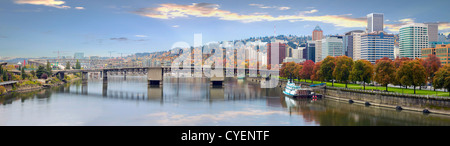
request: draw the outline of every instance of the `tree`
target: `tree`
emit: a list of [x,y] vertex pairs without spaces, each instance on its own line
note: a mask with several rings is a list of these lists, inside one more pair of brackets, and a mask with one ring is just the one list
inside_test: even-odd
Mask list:
[[399,79],[400,83],[407,86],[414,86],[414,94],[416,94],[416,86],[419,86],[425,83],[426,81],[426,73],[425,69],[421,64],[419,60],[414,60],[410,61],[407,61],[402,64],[398,69],[396,73],[397,79]]
[[39,78],[41,78],[42,74],[46,73],[45,74],[48,72],[47,71],[44,67],[40,65],[36,71],[36,76]]
[[354,64],[352,70],[350,74],[350,80],[354,81],[358,81],[363,82],[364,89],[365,91],[365,83],[369,83],[371,80],[373,76],[373,72],[374,68],[372,64],[369,61],[365,60],[356,60]]
[[387,58],[388,57],[383,57],[383,58],[376,61],[377,62],[375,66],[375,81],[378,83],[384,85],[382,86],[386,86],[386,91],[388,91],[388,84],[391,83],[392,83],[392,81],[395,77],[395,71],[394,64],[391,59]]
[[48,77],[49,76],[45,73],[43,73],[40,78],[43,79],[47,79]]
[[34,77],[36,77],[36,73],[33,69],[31,72],[30,70],[30,74]]
[[334,78],[337,80],[346,84],[346,89],[347,87],[348,81],[350,77],[350,73],[352,70],[353,62],[352,58],[345,56],[340,56],[336,57],[336,64],[333,73]]
[[320,78],[326,80],[324,81],[328,81],[332,80],[332,86],[334,86],[334,78],[333,73],[335,66],[336,59],[334,57],[328,56],[322,61],[319,72]]
[[427,58],[422,62],[421,62],[425,69],[427,75],[428,81],[429,82],[431,83],[433,80],[434,75],[435,77],[435,72],[437,72],[441,66],[441,62],[439,58],[432,54],[429,54]]
[[47,75],[51,75],[52,73],[52,68],[50,63],[48,62],[50,61],[47,61],[46,70]]
[[77,60],[75,67],[75,69],[81,69],[81,66],[79,60]]
[[299,72],[301,78],[304,79],[305,79],[305,83],[306,81],[306,79],[311,79],[312,73],[313,75],[313,70],[315,65],[313,61],[311,60],[306,60],[303,64],[302,70],[300,72],[300,74]]
[[435,75],[433,79],[433,87],[436,88],[443,88],[447,89],[447,93],[448,91],[450,96],[450,64],[448,64],[440,68],[436,73],[435,71]]
[[297,67],[301,65],[294,63],[296,62],[289,62],[287,63],[283,63],[281,68],[280,71],[280,76],[282,77],[293,78],[297,76],[299,74],[294,71],[299,69]]
[[68,70],[70,70],[70,66],[71,66],[69,61],[67,61],[65,69]]
[[24,67],[23,69],[22,67],[21,72],[22,79],[26,79],[27,75],[25,72]]
[[319,80],[323,81],[320,77],[321,75],[319,73],[321,65],[321,62],[316,62],[318,63],[315,63],[312,73],[311,78],[313,84],[314,81],[318,81]]

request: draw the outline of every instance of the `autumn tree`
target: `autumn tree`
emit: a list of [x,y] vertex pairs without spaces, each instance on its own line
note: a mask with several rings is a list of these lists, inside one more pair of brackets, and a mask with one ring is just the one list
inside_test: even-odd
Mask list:
[[313,72],[314,66],[315,66],[313,61],[311,60],[307,60],[303,63],[302,70],[300,72],[300,76],[303,80],[304,78],[306,83],[306,79],[311,79],[312,74],[313,76]]
[[[283,77],[292,78],[297,76],[298,74],[299,64],[297,64],[294,62],[290,62],[286,63],[283,63],[281,68],[280,71],[280,76]],[[297,69],[297,74],[296,72]]]
[[425,68],[421,65],[419,60],[414,60],[410,61],[407,61],[402,64],[401,64],[396,73],[397,79],[399,79],[400,83],[407,86],[414,86],[414,94],[416,94],[416,86],[419,86],[425,83],[426,81],[426,73]]
[[350,73],[352,70],[353,62],[352,58],[345,56],[338,56],[340,57],[336,57],[336,64],[333,73],[334,78],[337,80],[346,84],[345,88],[347,88],[347,85],[350,77]]
[[373,72],[374,68],[372,64],[369,61],[365,60],[356,60],[354,64],[351,72],[350,73],[350,80],[355,81],[363,82],[364,89],[365,91],[365,83],[370,83],[373,76]]
[[386,91],[388,91],[388,84],[391,83],[392,83],[392,81],[395,77],[395,71],[394,64],[392,60],[386,57],[383,58],[376,61],[375,70],[375,78],[374,78],[377,83],[381,84],[386,87]]
[[312,73],[312,74],[310,78],[311,78],[312,83],[315,81],[323,81],[320,77],[321,75],[319,74],[321,63],[322,62],[318,62],[316,63],[315,64],[313,68]]
[[441,62],[439,58],[432,54],[429,54],[427,58],[422,62],[421,62],[425,69],[427,75],[428,81],[429,82],[431,83],[433,79],[434,75],[435,77],[435,72],[437,72],[441,66]]
[[435,75],[433,79],[433,87],[436,88],[443,88],[447,89],[447,92],[449,92],[449,97],[450,95],[450,64],[448,64],[440,68],[436,73],[435,71]]
[[334,78],[333,74],[335,66],[336,59],[334,57],[328,56],[322,61],[319,72],[320,78],[326,80],[324,81],[328,81],[332,80],[332,86],[334,86]]

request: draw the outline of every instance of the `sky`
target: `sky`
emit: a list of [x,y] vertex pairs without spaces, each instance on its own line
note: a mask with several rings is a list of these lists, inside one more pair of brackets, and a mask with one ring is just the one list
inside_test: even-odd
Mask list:
[[448,10],[449,0],[429,0],[425,2],[416,0],[206,0],[200,1],[178,0],[0,0],[0,57],[58,57],[58,50],[61,56],[72,56],[76,52],[82,52],[87,56],[119,56],[142,52],[168,51],[177,42],[185,42],[192,46],[194,42],[194,34],[202,34],[202,43],[243,39],[251,37],[273,36],[276,27],[276,35],[311,35],[312,31],[317,24],[321,27],[325,35],[330,34],[341,34],[353,30],[364,30],[367,25],[366,15],[370,13],[384,13],[385,32],[397,33],[400,26],[408,23],[439,22],[439,32],[448,34],[450,30],[450,14]]

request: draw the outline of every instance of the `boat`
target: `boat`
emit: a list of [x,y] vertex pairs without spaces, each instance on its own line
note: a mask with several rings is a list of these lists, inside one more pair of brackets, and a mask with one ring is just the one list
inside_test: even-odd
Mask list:
[[295,98],[316,98],[314,99],[320,98],[323,96],[321,95],[316,95],[311,89],[307,88],[302,88],[301,85],[298,86],[294,83],[288,80],[288,84],[287,82],[284,92],[283,90],[283,94],[285,94],[287,96]]

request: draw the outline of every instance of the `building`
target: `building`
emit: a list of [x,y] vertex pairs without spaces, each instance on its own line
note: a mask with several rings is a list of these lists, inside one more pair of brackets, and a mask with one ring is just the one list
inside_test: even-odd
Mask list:
[[322,40],[316,40],[315,43],[315,62],[319,62],[323,60],[322,55]]
[[[267,43],[267,64],[270,65],[281,64],[286,57],[286,44],[282,43]],[[274,58],[277,57],[278,55],[278,58]],[[277,46],[278,44],[278,47],[275,46]],[[273,44],[274,46],[272,46]]]
[[380,31],[374,31],[374,32],[361,35],[361,59],[364,59],[369,61],[373,64],[375,64],[376,60],[380,59],[384,57],[388,57],[389,59],[394,60],[394,45],[395,39],[393,34],[387,34],[386,32]]
[[322,40],[323,36],[323,32],[319,26],[317,25],[313,31],[312,35],[312,39],[313,41]]
[[400,57],[399,56],[399,48],[398,44],[394,44],[394,58]]
[[424,48],[428,48],[429,43],[428,40],[428,27],[426,24],[420,23],[412,23],[410,24],[404,25],[400,28],[399,35],[400,39],[399,40],[399,53],[400,57],[416,58],[420,58],[421,56],[421,49]]
[[287,58],[283,59],[283,62],[291,62],[300,63],[305,62],[305,59],[301,58],[285,57]]
[[434,48],[438,45],[441,45],[450,44],[450,42],[429,42],[429,44],[430,48]]
[[428,38],[429,42],[437,42],[438,40],[438,23],[424,23],[427,25],[428,29]]
[[311,61],[315,62],[315,50],[316,50],[315,46],[316,42],[314,41],[307,41],[307,43],[306,47],[308,50],[308,56],[307,60],[313,60]]
[[448,40],[447,37],[442,33],[440,33],[438,36],[438,42],[450,42],[449,38]]
[[352,32],[353,44],[353,60],[360,60],[361,58],[361,35],[365,34],[363,33],[365,32],[354,32],[353,34]]
[[345,53],[344,54],[349,57],[352,58],[353,58],[353,35],[356,33],[364,33],[364,31],[362,30],[355,30],[345,33],[345,34],[343,38],[343,45]]
[[442,65],[450,64],[450,44],[445,44],[447,45],[436,45],[436,47],[434,48],[424,48],[421,50],[422,56],[422,58],[426,58],[430,54],[436,55],[440,60]]
[[323,39],[322,40],[322,59],[327,58],[325,57],[330,56],[334,57],[337,56],[341,56],[345,53],[343,49],[343,41],[342,36],[330,36]]
[[83,53],[78,52],[74,54],[74,59],[84,59],[84,53]]
[[384,23],[384,17],[382,13],[372,13],[367,15],[367,32],[370,33],[376,31],[383,31]]

